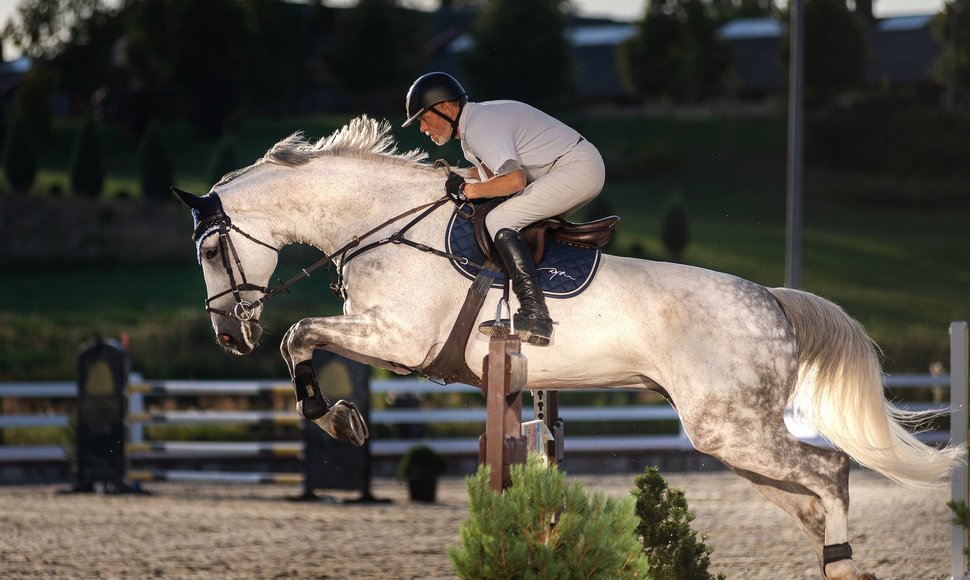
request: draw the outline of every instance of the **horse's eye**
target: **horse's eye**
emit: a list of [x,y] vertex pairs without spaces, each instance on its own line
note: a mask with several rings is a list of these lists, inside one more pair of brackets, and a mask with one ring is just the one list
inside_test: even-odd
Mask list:
[[204,258],[208,260],[211,259],[215,258],[217,256],[218,252],[217,248],[210,248],[204,250],[203,253]]

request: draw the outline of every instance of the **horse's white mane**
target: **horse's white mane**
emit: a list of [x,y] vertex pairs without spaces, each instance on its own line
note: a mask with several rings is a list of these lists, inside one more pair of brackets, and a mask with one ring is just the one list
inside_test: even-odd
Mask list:
[[264,156],[252,165],[225,175],[215,186],[222,185],[262,163],[272,163],[293,167],[303,165],[314,159],[324,156],[337,156],[364,159],[387,163],[430,169],[430,165],[424,162],[428,156],[426,152],[416,148],[406,152],[399,152],[395,141],[391,133],[391,125],[387,120],[381,121],[362,115],[353,119],[346,125],[332,134],[313,143],[306,139],[300,130],[278,142],[266,152]]

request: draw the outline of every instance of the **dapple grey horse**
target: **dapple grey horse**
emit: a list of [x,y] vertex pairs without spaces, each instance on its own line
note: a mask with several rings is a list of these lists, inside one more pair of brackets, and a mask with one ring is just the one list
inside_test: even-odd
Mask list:
[[[674,406],[695,449],[711,455],[751,482],[757,491],[789,513],[811,539],[826,578],[873,578],[857,569],[851,557],[847,524],[849,457],[902,484],[916,487],[940,484],[964,450],[923,445],[904,427],[923,417],[894,407],[884,397],[878,349],[860,326],[835,304],[807,292],[781,288],[769,289],[734,276],[690,266],[604,255],[596,277],[582,295],[566,300],[550,300],[549,309],[558,323],[550,347],[522,346],[528,361],[528,388],[574,389],[630,386],[661,392]],[[282,339],[281,351],[297,388],[299,410],[335,437],[360,445],[368,431],[352,402],[331,404],[321,397],[309,364],[314,348],[327,350],[371,365],[403,373],[423,370],[442,348],[470,285],[444,258],[414,246],[442,250],[445,228],[455,206],[433,203],[443,197],[443,174],[428,165],[421,151],[398,153],[388,125],[361,116],[330,136],[312,144],[297,133],[276,144],[256,163],[226,176],[204,197],[177,192],[195,214],[197,249],[209,297],[206,303],[219,344],[238,355],[252,351],[260,337],[259,316],[272,292],[267,290],[281,247],[296,243],[311,244],[331,257],[341,276],[344,315],[303,319],[292,326]],[[783,419],[787,407],[829,441],[834,448],[811,446],[790,434]],[[479,369],[488,347],[487,338],[474,332],[464,352],[470,369]],[[410,244],[389,243],[405,224]],[[349,253],[372,243],[373,247],[348,261]],[[490,290],[489,300],[497,304],[502,291]],[[477,323],[491,317],[492,308],[484,308]]]

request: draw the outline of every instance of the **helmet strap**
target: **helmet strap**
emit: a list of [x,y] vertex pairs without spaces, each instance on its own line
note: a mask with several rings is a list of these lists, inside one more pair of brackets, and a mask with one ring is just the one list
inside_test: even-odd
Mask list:
[[434,106],[426,109],[436,114],[450,123],[452,127],[452,132],[449,139],[453,139],[458,135],[459,120],[463,111],[464,103],[459,102],[459,109],[458,113],[454,119],[452,119],[440,111]]

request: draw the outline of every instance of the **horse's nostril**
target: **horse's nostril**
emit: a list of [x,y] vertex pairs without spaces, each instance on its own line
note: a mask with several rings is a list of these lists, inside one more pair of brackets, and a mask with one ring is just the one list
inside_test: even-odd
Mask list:
[[224,345],[232,345],[236,342],[231,335],[224,333],[218,336],[220,342]]

